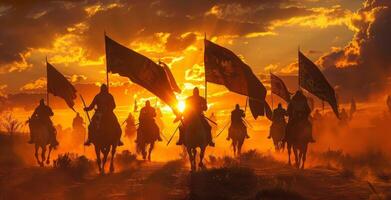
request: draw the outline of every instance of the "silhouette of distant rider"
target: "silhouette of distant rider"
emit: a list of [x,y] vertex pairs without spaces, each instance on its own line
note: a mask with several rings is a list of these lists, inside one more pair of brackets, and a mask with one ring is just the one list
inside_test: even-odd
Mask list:
[[[294,123],[298,122],[299,121],[303,121],[307,123],[311,123],[309,122],[309,118],[311,111],[311,110],[308,104],[307,99],[303,94],[301,90],[298,90],[292,98],[288,106],[287,110],[289,118],[287,127],[289,127]],[[309,137],[310,142],[315,142],[315,141],[312,136],[312,132],[311,130],[311,134]]]
[[155,121],[155,117],[157,116],[155,109],[150,105],[150,101],[148,100],[147,100],[144,107],[140,110],[139,121],[139,128],[137,132],[137,137],[136,142],[140,140],[141,134],[145,134],[148,132],[152,133],[154,138],[158,140],[158,141],[162,141],[161,137],[160,136],[160,131],[158,126]]
[[[281,103],[279,103],[277,108],[273,110],[272,118],[272,122],[275,123],[279,124],[283,124],[285,125],[286,123],[285,116],[289,116],[288,115],[287,111],[283,108]],[[271,134],[269,133],[268,139],[270,139],[271,138]]]
[[[235,108],[232,112],[231,110],[231,127],[235,127],[240,128],[245,131],[245,137],[248,138],[249,138],[247,131],[247,128],[244,122],[245,114],[244,110],[240,109],[240,107],[238,103],[237,105],[236,103]],[[229,132],[228,137],[225,139],[229,140],[233,137],[232,136],[231,134],[234,132],[230,131]]]
[[345,109],[343,108],[342,107],[340,114],[339,113],[340,118],[339,123],[340,126],[344,126],[348,125],[349,117]]
[[[95,136],[96,132],[100,129],[100,126],[104,124],[108,126],[112,129],[117,133],[121,134],[121,128],[116,116],[113,111],[116,106],[113,96],[110,94],[106,85],[102,84],[99,92],[94,98],[92,102],[88,107],[84,108],[85,111],[89,111],[96,108],[90,124],[88,128],[88,138],[84,145],[90,145]],[[117,145],[121,146],[124,144],[119,140]]]
[[321,121],[322,120],[322,116],[319,110],[320,109],[315,109],[315,112],[313,113],[312,120],[315,121]]
[[[45,104],[43,99],[41,99],[40,102],[39,106],[35,109],[31,117],[32,118],[38,119],[41,123],[47,127],[50,135],[50,143],[53,148],[59,144],[56,138],[56,129],[55,129],[51,120],[50,117],[54,115],[54,114],[51,108]],[[34,143],[35,135],[32,134],[32,132],[30,132],[30,140],[27,142],[31,144]]]
[[179,140],[176,145],[182,145],[183,143],[184,135],[188,124],[195,120],[200,119],[201,123],[205,129],[206,135],[206,137],[210,146],[215,146],[214,142],[212,141],[211,128],[203,113],[203,112],[207,110],[207,103],[205,99],[199,95],[199,90],[196,86],[193,90],[193,95],[187,98],[186,101],[186,107],[183,115],[184,117],[184,121],[183,119],[184,124],[180,128],[180,135]]
[[84,125],[85,125],[83,118],[81,117],[79,113],[78,112],[73,120],[72,124],[72,128],[75,130],[80,130],[84,129]]

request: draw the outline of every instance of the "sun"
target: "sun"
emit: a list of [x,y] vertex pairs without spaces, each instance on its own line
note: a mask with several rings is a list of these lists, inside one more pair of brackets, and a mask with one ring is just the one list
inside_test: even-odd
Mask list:
[[180,112],[182,113],[185,109],[186,106],[185,101],[181,100],[179,100],[177,107]]

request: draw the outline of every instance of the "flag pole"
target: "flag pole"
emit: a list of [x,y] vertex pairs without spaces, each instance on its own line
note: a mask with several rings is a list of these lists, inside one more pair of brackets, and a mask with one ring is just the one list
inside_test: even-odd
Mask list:
[[[107,55],[106,58],[106,81],[108,92],[109,90],[109,75],[107,63]],[[106,50],[106,43],[105,38],[106,40],[106,33],[104,29],[104,38],[105,52]]]
[[[206,71],[206,67],[204,66],[204,70],[205,76],[204,74],[205,80],[204,79],[205,83],[204,81],[205,90],[205,94],[204,94],[206,102],[207,104],[207,86]],[[204,64],[205,66],[205,44],[206,36],[206,32],[204,32]]]
[[[272,111],[274,107],[273,104],[273,94],[272,87],[270,91],[271,93],[271,103],[272,109],[271,107]],[[270,81],[272,81],[272,77],[271,79],[272,76],[272,73],[270,69]],[[271,85],[272,85],[272,84],[271,83]]]
[[47,55],[46,58],[46,74],[47,80],[46,95],[46,101],[48,107],[49,105],[49,99],[48,84],[48,64]]
[[298,90],[301,90],[300,81],[300,44],[298,47]]

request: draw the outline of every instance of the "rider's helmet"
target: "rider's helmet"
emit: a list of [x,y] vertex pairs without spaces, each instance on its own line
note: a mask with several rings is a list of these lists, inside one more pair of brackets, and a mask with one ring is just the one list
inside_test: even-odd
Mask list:
[[195,87],[193,90],[193,95],[195,96],[199,96],[199,91],[198,87]]
[[109,92],[108,91],[108,88],[106,84],[102,84],[100,88],[100,92],[105,93]]

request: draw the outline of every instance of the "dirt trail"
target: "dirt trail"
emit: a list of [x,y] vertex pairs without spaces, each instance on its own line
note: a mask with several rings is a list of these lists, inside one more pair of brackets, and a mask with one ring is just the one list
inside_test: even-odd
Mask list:
[[[144,163],[136,169],[130,170],[126,170],[112,174],[90,176],[83,180],[78,181],[66,175],[54,170],[48,168],[44,169],[40,168],[20,168],[16,169],[0,170],[0,200],[5,199],[134,199],[138,200],[151,199],[185,199],[189,192],[188,184],[189,176],[188,168],[179,161],[172,161],[165,163],[158,163],[156,162]],[[338,171],[323,169],[325,168],[313,168],[304,170],[297,170],[278,163],[277,165],[244,165],[253,169],[258,178],[258,187],[256,191],[278,185],[297,192],[308,199],[369,199],[372,193],[366,181],[360,179],[343,177]],[[379,193],[386,191],[391,191],[391,183],[374,182],[373,184]]]

